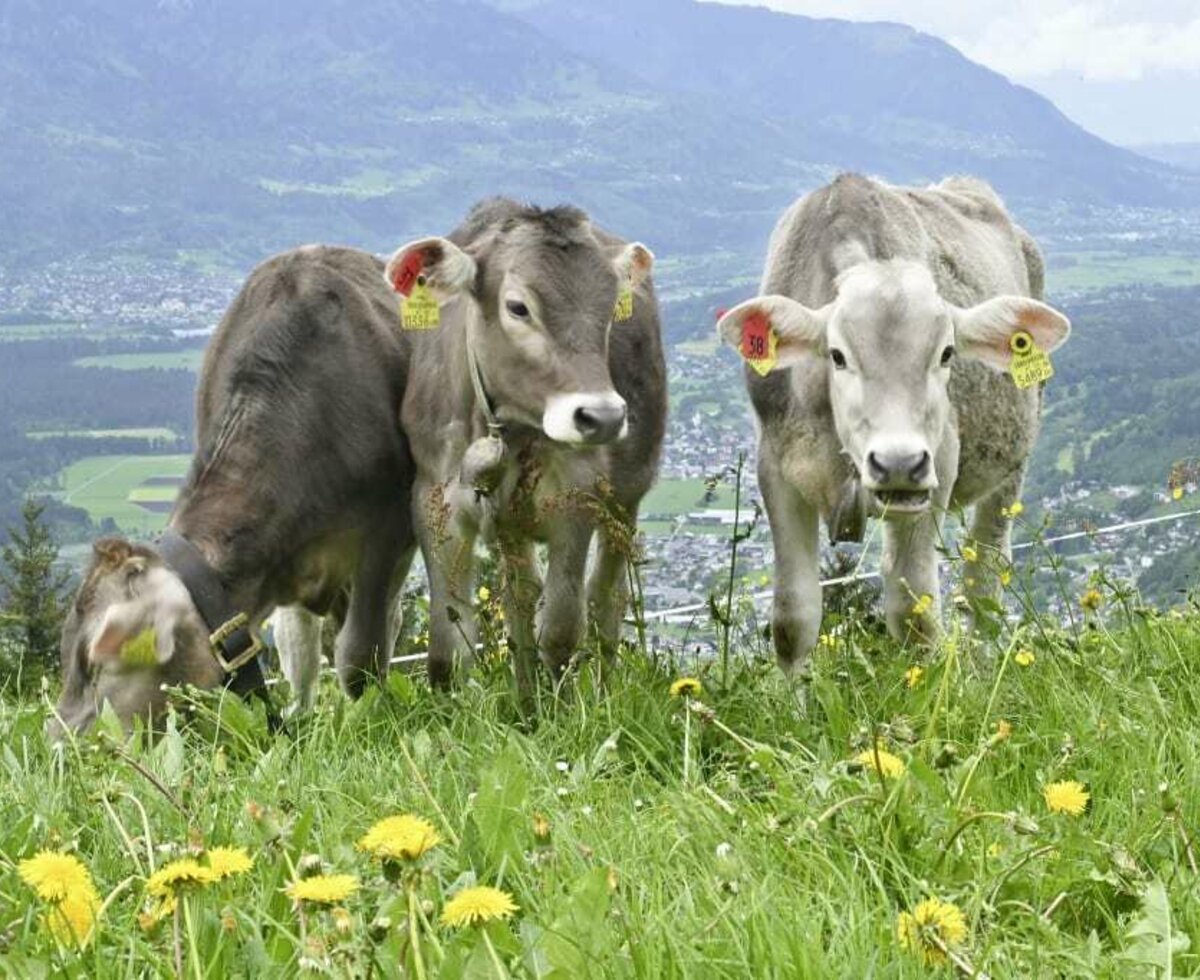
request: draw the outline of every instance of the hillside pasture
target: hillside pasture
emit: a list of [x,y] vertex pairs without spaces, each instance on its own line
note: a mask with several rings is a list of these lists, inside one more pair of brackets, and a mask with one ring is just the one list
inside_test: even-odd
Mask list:
[[[184,454],[172,455],[120,456],[100,455],[82,459],[63,470],[58,479],[58,493],[64,503],[83,508],[96,523],[110,519],[125,533],[148,535],[159,531],[165,524],[166,512],[178,489],[171,481],[182,481],[192,458]],[[155,505],[149,508],[141,505],[148,502]],[[165,501],[168,507],[157,506]]]

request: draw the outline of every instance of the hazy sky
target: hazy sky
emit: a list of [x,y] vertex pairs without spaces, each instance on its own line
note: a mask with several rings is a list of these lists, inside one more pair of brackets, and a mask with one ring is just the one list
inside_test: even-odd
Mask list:
[[1050,97],[1072,118],[1113,142],[1200,141],[1200,0],[721,0],[734,3],[752,3],[810,16],[899,21],[946,39],[974,59]]

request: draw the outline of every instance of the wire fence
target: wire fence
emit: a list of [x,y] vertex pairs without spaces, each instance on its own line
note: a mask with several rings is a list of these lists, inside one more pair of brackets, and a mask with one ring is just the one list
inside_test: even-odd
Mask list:
[[[1179,522],[1200,517],[1200,508],[1178,513],[1116,523],[1101,527],[1070,532],[1017,544],[1011,549],[1015,553],[1041,546],[1048,546],[1083,539],[1095,539],[1106,536],[1119,535],[1139,528]],[[709,602],[703,601],[695,603],[647,613],[642,617],[645,623],[666,623],[673,619],[690,616],[709,609]],[[822,580],[821,587],[826,588],[862,581],[877,579],[881,574],[878,569]],[[427,659],[427,653],[423,651],[391,658],[390,665],[397,665],[421,662]],[[772,591],[764,590],[750,594],[749,599],[756,604],[764,602],[772,597]]]

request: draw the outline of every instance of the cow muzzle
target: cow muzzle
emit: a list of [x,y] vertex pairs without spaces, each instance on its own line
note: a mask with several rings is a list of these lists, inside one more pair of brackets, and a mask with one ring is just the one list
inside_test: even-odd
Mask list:
[[863,484],[868,493],[876,515],[902,515],[922,513],[930,509],[933,490],[937,487],[937,479],[931,453],[924,445],[908,445],[899,443],[869,448],[864,459]]
[[554,395],[548,400],[543,416],[542,429],[548,437],[559,442],[590,445],[600,445],[612,442],[624,437],[628,428],[626,402],[614,392]]

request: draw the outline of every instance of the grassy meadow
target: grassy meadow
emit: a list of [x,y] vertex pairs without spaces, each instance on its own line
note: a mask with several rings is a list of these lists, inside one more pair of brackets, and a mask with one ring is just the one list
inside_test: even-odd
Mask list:
[[[735,616],[727,659],[681,666],[629,648],[602,687],[591,666],[566,690],[542,693],[536,723],[521,723],[505,658],[494,646],[471,677],[450,694],[432,693],[420,673],[393,672],[386,684],[351,704],[326,677],[316,712],[269,735],[261,708],[182,691],[164,737],[126,740],[112,727],[53,751],[41,737],[48,702],[0,700],[0,972],[17,977],[170,977],[178,960],[186,977],[925,977],[1182,977],[1200,974],[1200,840],[1200,617],[1143,609],[1130,594],[1101,585],[1065,629],[1031,617],[992,621],[984,641],[954,629],[936,650],[921,655],[896,647],[862,614],[832,615],[806,682],[792,685],[776,672],[750,607]],[[94,879],[99,910],[92,935],[54,940],[43,903],[18,873],[18,863],[47,848],[76,854]],[[433,825],[414,858],[382,861],[356,846],[375,822],[403,813]],[[181,857],[216,863],[221,846],[245,848],[252,866],[221,880],[179,884],[174,912],[164,908],[160,881]],[[483,922],[463,925],[463,905],[474,897]],[[700,687],[672,695],[672,685],[686,675]],[[499,888],[504,896],[464,891],[475,884]]]

